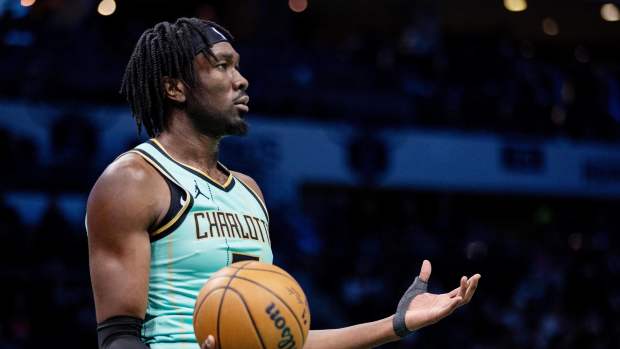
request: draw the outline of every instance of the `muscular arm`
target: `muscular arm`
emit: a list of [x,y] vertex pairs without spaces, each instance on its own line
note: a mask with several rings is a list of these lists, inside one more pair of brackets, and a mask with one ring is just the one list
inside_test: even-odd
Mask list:
[[89,263],[96,310],[96,317],[98,323],[115,316],[130,316],[144,319],[146,310],[150,261],[150,244],[148,228],[157,221],[165,210],[162,203],[168,203],[170,195],[162,178],[137,155],[127,154],[109,166],[97,181],[90,194],[87,207],[87,222],[89,249]]
[[392,315],[390,317],[376,321],[338,329],[320,330],[310,330],[304,349],[334,348],[343,349],[354,349],[371,348],[400,339],[394,332],[392,322]]

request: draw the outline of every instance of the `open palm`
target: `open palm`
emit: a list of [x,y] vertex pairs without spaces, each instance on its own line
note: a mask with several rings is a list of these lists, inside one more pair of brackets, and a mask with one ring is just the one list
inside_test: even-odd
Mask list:
[[[478,282],[481,276],[478,273],[469,278],[463,276],[460,281],[460,286],[450,292],[441,294],[434,294],[426,292],[415,296],[409,305],[405,318],[406,325],[409,330],[415,330],[434,323],[451,314],[454,310],[460,306],[468,303],[471,299],[477,287]],[[430,278],[431,270],[431,262],[424,260],[419,276],[421,280],[426,281]]]

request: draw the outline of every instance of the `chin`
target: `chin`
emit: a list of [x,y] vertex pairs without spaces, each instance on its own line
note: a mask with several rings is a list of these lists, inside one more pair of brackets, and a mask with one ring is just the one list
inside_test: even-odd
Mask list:
[[227,128],[227,132],[225,132],[229,135],[240,136],[246,135],[248,131],[248,124],[242,119],[237,120],[239,121],[230,124]]

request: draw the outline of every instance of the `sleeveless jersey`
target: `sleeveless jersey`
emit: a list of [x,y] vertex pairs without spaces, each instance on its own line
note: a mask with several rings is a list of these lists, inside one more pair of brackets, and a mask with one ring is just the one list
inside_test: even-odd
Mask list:
[[260,197],[248,186],[219,163],[219,168],[229,175],[226,183],[221,185],[200,170],[177,161],[155,140],[151,139],[130,151],[141,156],[165,178],[171,190],[171,208],[161,224],[151,232],[151,257],[147,312],[142,334],[143,340],[153,349],[171,349],[198,348],[193,329],[193,311],[196,298],[202,286],[214,272],[237,261],[252,259],[271,264],[273,258],[270,244],[268,212]]

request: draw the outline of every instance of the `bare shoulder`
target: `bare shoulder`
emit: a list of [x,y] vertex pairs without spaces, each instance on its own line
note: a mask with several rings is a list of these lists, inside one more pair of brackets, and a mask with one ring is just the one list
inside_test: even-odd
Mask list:
[[140,193],[148,196],[149,191],[147,189],[155,182],[157,178],[155,170],[142,159],[138,154],[126,154],[112,162],[103,172],[95,184],[89,196],[89,200],[93,198],[113,196],[114,197]]
[[93,230],[109,230],[102,227],[114,227],[118,230],[134,229],[141,225],[147,228],[159,217],[165,201],[165,196],[169,195],[164,181],[154,168],[147,163],[138,154],[126,154],[112,162],[104,171],[95,184],[89,196],[87,206],[87,219],[89,234]]
[[264,197],[258,185],[254,179],[247,175],[239,172],[234,171],[230,171],[234,176],[240,180],[257,194],[261,199],[264,203]]

